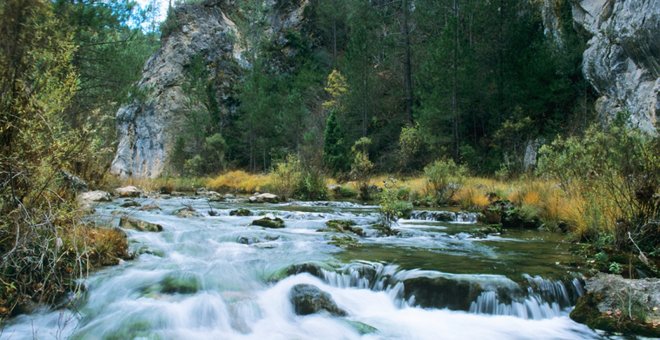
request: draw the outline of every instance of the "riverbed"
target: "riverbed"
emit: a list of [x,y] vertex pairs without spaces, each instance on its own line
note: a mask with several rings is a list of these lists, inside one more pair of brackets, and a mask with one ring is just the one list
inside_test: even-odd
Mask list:
[[[533,231],[509,231],[501,235],[474,235],[479,227],[475,214],[458,212],[418,211],[394,227],[398,235],[386,236],[370,225],[378,221],[377,207],[348,202],[293,202],[274,204],[250,204],[240,199],[215,202],[196,196],[134,199],[142,205],[157,205],[160,209],[144,212],[137,207],[121,208],[122,199],[98,205],[92,219],[101,225],[116,225],[121,215],[163,225],[163,232],[145,232],[126,230],[135,259],[94,273],[83,282],[85,290],[73,308],[41,311],[15,318],[0,334],[1,339],[51,338],[98,339],[579,339],[599,338],[598,334],[567,317],[577,298],[583,293],[582,276],[572,265],[575,261],[567,244],[556,234]],[[296,315],[289,296],[291,288],[299,284],[312,284],[328,294],[347,316],[336,316],[323,312],[307,315]],[[324,230],[328,220],[352,220],[363,232],[363,236]],[[281,229],[270,229],[252,225],[252,221],[265,216],[282,218],[286,226]],[[192,207],[200,216],[178,217],[173,212],[183,207]],[[239,208],[249,209],[253,216],[231,216],[230,212]],[[337,240],[351,237],[351,241],[342,248]]]

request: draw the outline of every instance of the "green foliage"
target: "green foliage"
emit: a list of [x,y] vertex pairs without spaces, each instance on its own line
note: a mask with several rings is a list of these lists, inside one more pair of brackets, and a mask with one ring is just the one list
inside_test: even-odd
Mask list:
[[368,181],[374,165],[369,158],[368,152],[368,148],[371,143],[370,139],[366,137],[362,137],[354,143],[352,147],[353,159],[350,173],[352,178],[357,182],[360,193],[360,197],[364,200],[369,200],[369,194]]
[[412,203],[400,200],[398,196],[399,195],[399,191],[396,185],[396,179],[390,178],[384,182],[383,190],[380,195],[380,200],[379,202],[380,206],[379,210],[380,216],[380,221],[383,226],[390,228],[401,218],[409,217],[413,208]]
[[35,303],[51,304],[63,297],[66,292],[77,287],[76,280],[91,268],[116,262],[117,257],[126,257],[127,244],[122,234],[111,230],[102,231],[83,225],[74,200],[75,193],[62,175],[63,170],[69,172],[88,158],[87,130],[71,123],[68,110],[75,101],[80,78],[75,63],[77,49],[75,36],[70,27],[53,10],[54,3],[44,0],[9,0],[0,2],[0,31],[3,35],[0,51],[0,255],[0,319],[13,312],[15,308]]
[[326,127],[324,135],[324,162],[327,168],[331,170],[335,174],[348,170],[349,164],[347,155],[348,153],[344,144],[341,128],[338,124],[335,112],[332,110],[329,115],[326,123]]
[[408,170],[415,169],[421,162],[423,158],[422,152],[424,151],[424,143],[422,135],[420,131],[419,123],[414,126],[403,127],[399,136],[399,159],[401,170]]
[[274,174],[274,179],[272,184],[273,188],[278,195],[284,198],[291,198],[298,188],[299,183],[303,180],[303,172],[301,163],[299,159],[296,155],[291,154],[286,157],[285,161],[276,164],[273,174]]
[[327,199],[327,189],[325,185],[325,179],[320,171],[311,167],[303,166],[299,158],[293,154],[289,154],[284,161],[276,164],[274,171],[273,188],[277,194],[285,198],[297,197],[303,199],[312,200]]
[[658,189],[660,185],[660,161],[657,151],[660,144],[658,137],[646,135],[625,125],[626,117],[621,116],[607,127],[592,125],[582,137],[558,138],[551,144],[543,147],[540,152],[538,173],[558,180],[562,188],[572,196],[581,197],[588,203],[582,208],[586,223],[582,237],[592,239],[598,238],[602,234],[614,234],[614,244],[619,248],[635,250],[633,240],[645,251],[652,251],[660,241],[660,234],[656,222],[660,216],[660,200],[658,200]]
[[453,160],[449,159],[447,160],[437,160],[424,168],[424,173],[427,179],[430,193],[433,194],[440,203],[446,203],[462,185],[467,174],[467,169],[461,165],[457,165]]

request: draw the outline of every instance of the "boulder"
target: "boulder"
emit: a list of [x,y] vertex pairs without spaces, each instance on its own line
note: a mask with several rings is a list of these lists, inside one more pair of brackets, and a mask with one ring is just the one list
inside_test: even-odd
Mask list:
[[127,197],[141,197],[143,193],[144,192],[140,189],[134,186],[124,186],[126,187],[122,187],[115,189],[115,194],[120,197],[126,198]]
[[104,191],[97,190],[95,191],[91,191],[85,192],[78,194],[77,199],[80,205],[85,206],[98,202],[108,202],[112,201],[112,197],[109,193]]
[[256,194],[250,197],[248,201],[251,203],[276,203],[280,202],[280,198],[276,195],[269,193],[264,193],[260,194]]
[[587,280],[585,286],[586,294],[579,298],[575,307],[569,316],[575,321],[586,324],[590,327],[607,331],[653,337],[660,337],[660,279],[656,278],[636,279],[626,279],[618,275],[600,273]]
[[119,206],[124,208],[135,207],[140,207],[141,205],[141,204],[133,200],[129,200],[131,199],[125,201]]
[[174,215],[181,218],[197,217],[201,217],[201,214],[197,212],[194,208],[187,206],[182,208],[181,208],[174,211]]
[[88,191],[88,186],[87,182],[82,179],[81,178],[61,169],[61,174],[63,181],[68,187],[77,192],[81,192]]
[[263,217],[263,218],[252,221],[252,225],[260,226],[265,228],[269,228],[276,229],[283,228],[285,227],[284,222],[281,218],[277,218]]
[[123,228],[136,230],[138,231],[159,232],[163,230],[163,228],[161,225],[141,220],[125,215],[120,218],[119,226]]
[[321,290],[316,286],[308,284],[299,284],[292,287],[289,294],[289,298],[297,315],[308,315],[324,311],[336,316],[347,316],[346,312],[338,307],[332,298],[328,293]]
[[231,210],[229,214],[231,215],[229,216],[252,216],[252,212],[250,210],[243,208],[238,208],[240,209]]

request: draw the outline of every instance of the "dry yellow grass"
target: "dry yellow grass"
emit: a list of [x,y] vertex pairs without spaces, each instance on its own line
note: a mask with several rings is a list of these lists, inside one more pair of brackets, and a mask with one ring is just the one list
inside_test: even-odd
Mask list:
[[231,171],[220,175],[212,179],[207,180],[206,185],[213,190],[222,191],[229,191],[245,193],[252,193],[258,191],[264,191],[269,189],[272,184],[272,174],[250,174],[244,171],[238,170],[236,171]]

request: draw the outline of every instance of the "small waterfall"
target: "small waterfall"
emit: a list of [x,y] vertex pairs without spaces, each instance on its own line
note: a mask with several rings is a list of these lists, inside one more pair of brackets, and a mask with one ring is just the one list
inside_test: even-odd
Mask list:
[[414,220],[437,221],[454,223],[459,224],[473,224],[477,223],[477,213],[465,212],[437,211],[413,211],[411,214],[411,219]]
[[576,277],[566,284],[560,280],[548,280],[538,276],[523,275],[527,282],[527,296],[521,299],[516,299],[508,303],[502,302],[497,292],[493,291],[487,291],[478,296],[476,300],[471,303],[469,312],[478,314],[507,315],[519,317],[525,319],[533,319],[535,320],[561,316],[566,308],[570,307],[574,304],[578,297],[584,293],[584,289],[581,280]]
[[[413,270],[401,270],[397,265],[359,262],[350,264],[336,271],[322,270],[322,279],[330,285],[340,288],[348,288],[369,289],[375,291],[385,291],[399,308],[419,305],[416,301],[416,297],[412,294],[406,294],[406,280],[421,276],[431,277],[444,276],[455,281],[457,285],[464,284],[465,280],[473,280],[472,284],[484,290],[469,305],[468,311],[475,314],[506,315],[535,320],[551,318],[564,315],[566,309],[574,305],[578,297],[584,293],[582,281],[578,278],[574,278],[568,281],[545,279],[539,276],[524,275],[525,282],[521,286],[510,281],[510,285],[496,283],[507,279],[498,277],[473,277],[439,273],[440,272]],[[440,309],[446,306],[435,306]]]

